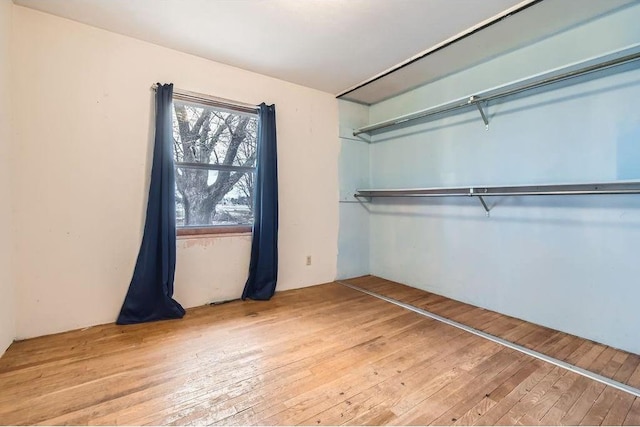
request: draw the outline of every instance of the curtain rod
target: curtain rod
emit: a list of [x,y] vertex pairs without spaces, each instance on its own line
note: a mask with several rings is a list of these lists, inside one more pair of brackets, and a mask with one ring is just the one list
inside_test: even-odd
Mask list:
[[[255,105],[247,104],[239,102],[204,94],[178,89],[174,87],[173,94],[175,99],[200,103],[216,107],[224,108],[247,113],[257,114],[259,111],[259,107]],[[151,89],[155,91],[158,87],[157,83],[151,86]]]

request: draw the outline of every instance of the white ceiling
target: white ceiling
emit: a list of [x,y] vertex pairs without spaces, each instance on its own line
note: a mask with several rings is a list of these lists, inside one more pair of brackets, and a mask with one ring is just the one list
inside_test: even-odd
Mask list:
[[36,9],[125,35],[259,73],[335,94],[340,93],[516,5],[531,2],[518,0],[242,0],[14,0],[16,4]]

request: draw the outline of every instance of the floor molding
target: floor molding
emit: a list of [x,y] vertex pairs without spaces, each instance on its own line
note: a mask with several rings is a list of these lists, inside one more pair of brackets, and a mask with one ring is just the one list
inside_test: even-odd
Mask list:
[[460,329],[493,342],[504,346],[567,370],[614,388],[628,393],[640,398],[640,389],[630,386],[579,367],[536,351],[511,342],[468,326],[406,303],[397,300],[339,280],[336,283],[390,303],[421,315],[449,325]]

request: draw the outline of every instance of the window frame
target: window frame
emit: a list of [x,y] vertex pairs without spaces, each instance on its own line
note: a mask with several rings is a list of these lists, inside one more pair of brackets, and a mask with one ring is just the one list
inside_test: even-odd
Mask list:
[[[259,107],[247,105],[224,99],[196,93],[184,91],[174,90],[173,98],[173,102],[180,102],[189,104],[200,107],[210,108],[235,114],[247,116],[254,116],[259,123]],[[236,224],[232,225],[218,225],[180,226],[176,225],[176,236],[185,238],[212,235],[223,235],[252,234],[254,219],[251,225]],[[247,173],[257,174],[258,159],[256,159],[255,166],[247,166],[225,165],[185,162],[177,162],[174,157],[174,171],[180,168],[189,169],[200,169],[218,171],[227,171]],[[256,150],[259,142],[256,134]]]

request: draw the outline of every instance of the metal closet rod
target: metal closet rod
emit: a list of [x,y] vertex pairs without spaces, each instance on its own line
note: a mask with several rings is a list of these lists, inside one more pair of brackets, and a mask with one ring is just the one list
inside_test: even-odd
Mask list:
[[354,198],[395,197],[442,197],[463,196],[476,197],[480,202],[488,218],[491,210],[483,198],[487,196],[512,196],[553,195],[585,195],[608,194],[640,194],[640,182],[625,181],[621,182],[574,184],[553,184],[539,185],[505,186],[459,187],[396,189],[357,189]]
[[555,75],[541,78],[541,79],[521,84],[510,84],[503,87],[486,91],[479,94],[458,99],[454,101],[382,122],[360,128],[354,131],[352,135],[357,136],[361,134],[369,133],[403,123],[467,107],[471,105],[477,106],[480,110],[486,125],[488,124],[480,104],[493,100],[501,98],[525,91],[559,82],[616,66],[622,65],[640,59],[640,51],[622,56],[578,69]]
[[628,181],[624,182],[593,183],[577,184],[551,184],[539,185],[505,186],[459,187],[396,189],[357,189],[354,197],[436,197],[459,196],[473,196],[477,197],[490,196],[540,195],[584,195],[607,194],[640,194],[640,181]]

